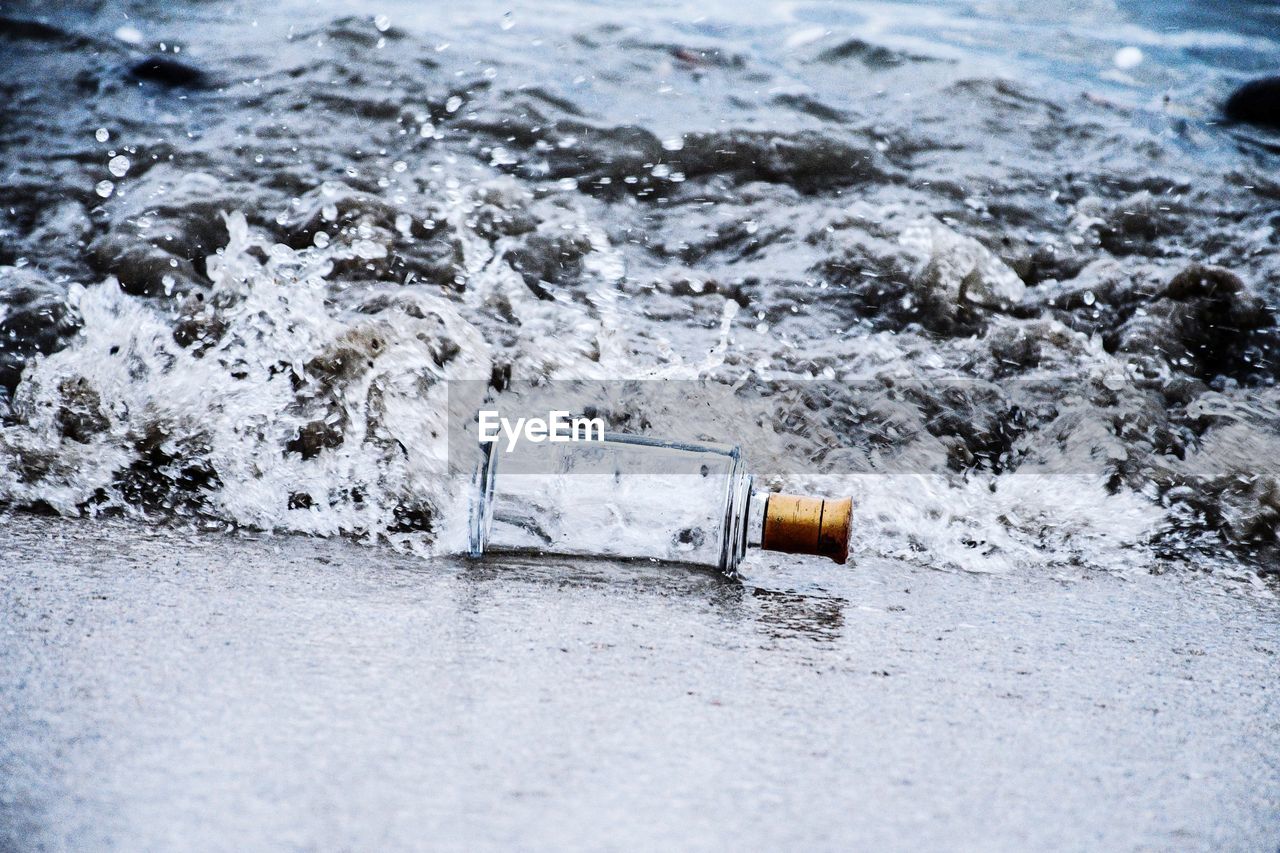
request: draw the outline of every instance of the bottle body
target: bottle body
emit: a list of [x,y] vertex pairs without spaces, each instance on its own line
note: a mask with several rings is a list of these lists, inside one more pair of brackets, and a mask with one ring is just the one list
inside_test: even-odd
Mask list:
[[608,432],[592,441],[526,442],[503,446],[497,441],[483,442],[472,486],[469,522],[469,553],[472,558],[505,553],[657,560],[705,567],[734,575],[749,548],[823,556],[843,564],[847,559],[852,501],[756,492],[738,446],[670,441]]
[[496,442],[485,442],[475,479],[470,510],[470,556],[498,553],[547,553],[627,559],[651,559],[692,564],[734,574],[747,548],[750,523],[751,479],[738,448],[724,445],[675,442],[607,432],[601,441],[521,443],[509,449]]

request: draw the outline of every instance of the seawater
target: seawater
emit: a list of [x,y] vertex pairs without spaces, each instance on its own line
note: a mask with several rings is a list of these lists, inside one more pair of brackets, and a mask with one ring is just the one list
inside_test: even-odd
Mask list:
[[[451,381],[682,379],[748,387],[761,382],[925,383],[888,409],[781,394],[762,422],[777,442],[755,467],[776,486],[853,494],[858,552],[980,572],[1030,565],[1145,571],[1170,563],[1234,572],[1273,566],[1280,513],[1280,396],[1275,387],[1280,187],[1274,134],[1222,124],[1217,110],[1235,83],[1277,67],[1275,12],[1263,4],[1218,4],[1207,18],[1193,4],[827,3],[616,5],[574,2],[446,8],[287,0],[268,9],[236,2],[0,6],[5,120],[0,125],[0,377],[6,389],[0,433],[0,500],[75,515],[125,512],[231,526],[373,539],[428,553],[452,547],[466,507],[447,463],[445,399]],[[636,399],[616,407],[652,435],[680,429],[681,411]],[[884,469],[828,451],[850,446],[938,464]]]

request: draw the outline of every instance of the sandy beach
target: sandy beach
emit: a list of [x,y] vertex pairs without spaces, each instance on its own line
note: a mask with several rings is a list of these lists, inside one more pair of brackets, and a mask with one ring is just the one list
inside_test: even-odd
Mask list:
[[432,562],[341,541],[200,534],[128,523],[76,522],[17,515],[0,526],[0,849],[604,849],[677,847],[685,849],[1268,849],[1280,833],[1280,734],[1276,686],[1280,606],[1267,593],[1213,578],[950,574],[877,560],[826,572],[820,589],[792,592],[786,569],[755,562],[745,583],[658,565]]

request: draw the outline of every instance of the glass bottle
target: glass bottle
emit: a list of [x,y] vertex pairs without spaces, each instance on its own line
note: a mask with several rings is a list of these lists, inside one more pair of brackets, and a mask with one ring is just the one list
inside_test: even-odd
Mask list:
[[732,576],[749,548],[825,556],[842,565],[847,559],[852,499],[825,499],[754,491],[742,454],[737,446],[669,441],[607,432],[602,440],[544,443],[523,442],[511,447],[492,442],[481,443],[482,457],[477,467],[470,509],[470,557],[496,553],[536,553],[628,559],[654,559],[714,568]]

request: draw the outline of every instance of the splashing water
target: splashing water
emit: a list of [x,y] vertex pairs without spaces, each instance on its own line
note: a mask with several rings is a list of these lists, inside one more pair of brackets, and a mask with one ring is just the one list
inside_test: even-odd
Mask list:
[[[443,380],[488,375],[487,346],[446,300],[418,293],[398,294],[393,306],[373,316],[360,313],[372,295],[360,294],[334,312],[328,304],[335,296],[323,277],[341,252],[293,251],[254,236],[239,213],[228,216],[229,245],[209,262],[212,286],[202,303],[188,304],[184,318],[203,336],[194,347],[176,342],[173,318],[146,301],[123,293],[115,280],[90,289],[73,288],[72,298],[83,318],[83,333],[73,346],[41,361],[27,376],[12,404],[24,427],[3,432],[3,491],[10,500],[42,501],[65,513],[137,506],[130,472],[173,484],[155,495],[162,507],[181,512],[187,500],[206,515],[248,526],[323,534],[393,534],[429,524],[446,497],[442,448],[431,436],[444,434]],[[34,478],[30,467],[37,458],[51,463]]]

